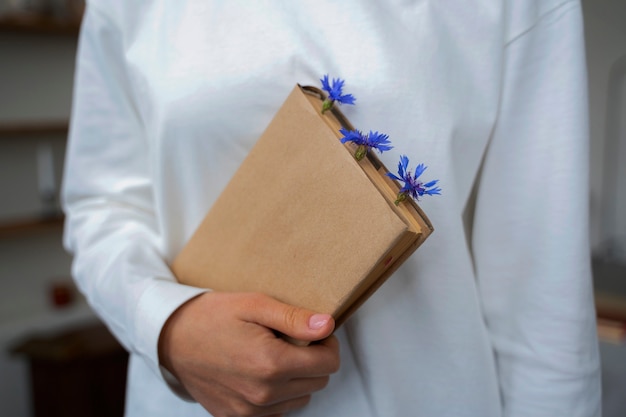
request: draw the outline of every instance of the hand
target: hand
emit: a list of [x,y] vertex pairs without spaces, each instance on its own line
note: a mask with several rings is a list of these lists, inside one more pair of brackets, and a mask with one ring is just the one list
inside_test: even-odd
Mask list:
[[[168,320],[162,331],[159,342],[159,353],[161,364],[176,376],[192,397],[216,417],[280,416],[285,412],[302,407],[308,403],[312,393],[325,387],[331,374],[339,369],[339,347],[335,336],[330,336],[334,328],[334,320],[328,315],[318,314],[282,303],[270,297],[259,294],[209,292],[192,299],[179,308]],[[276,336],[274,330],[294,339],[311,342],[322,341],[308,346],[295,346]]]

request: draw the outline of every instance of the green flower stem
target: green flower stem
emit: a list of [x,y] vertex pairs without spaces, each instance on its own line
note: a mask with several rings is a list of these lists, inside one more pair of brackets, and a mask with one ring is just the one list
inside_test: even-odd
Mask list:
[[322,109],[321,113],[324,114],[325,112],[333,107],[334,101],[329,99],[325,99],[323,102]]
[[404,201],[408,198],[408,193],[404,192],[398,194],[397,198],[394,203],[398,207],[400,203]]
[[367,154],[368,148],[364,145],[359,145],[355,153],[355,159],[358,161],[362,160],[365,156]]

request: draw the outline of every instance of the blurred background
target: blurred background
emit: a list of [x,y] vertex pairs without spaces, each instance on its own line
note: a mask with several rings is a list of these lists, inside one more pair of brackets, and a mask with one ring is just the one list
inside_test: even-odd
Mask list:
[[62,417],[123,416],[123,408],[127,354],[99,322],[76,290],[70,278],[71,258],[64,252],[61,241],[63,220],[58,199],[71,104],[72,87],[78,32],[85,0],[0,0],[0,417]]
[[[121,416],[125,381],[126,354],[99,322],[74,287],[70,277],[71,259],[64,251],[61,242],[63,218],[60,211],[58,198],[71,102],[77,36],[84,4],[83,0],[0,0],[0,415],[7,417],[53,416]],[[604,417],[622,417],[626,415],[626,249],[626,0],[583,0],[589,83],[591,146],[590,150],[591,180],[588,192],[591,210],[591,236],[601,352],[603,364]]]

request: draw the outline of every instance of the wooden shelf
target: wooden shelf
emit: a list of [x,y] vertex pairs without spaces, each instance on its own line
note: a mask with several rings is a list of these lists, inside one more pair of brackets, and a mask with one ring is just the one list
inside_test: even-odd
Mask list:
[[44,122],[24,122],[5,124],[0,124],[0,139],[11,139],[27,137],[39,137],[43,135],[67,135],[69,128],[69,121],[46,121]]
[[52,230],[59,230],[63,227],[64,221],[64,217],[60,214],[55,216],[30,219],[26,219],[9,222],[4,222],[0,223],[0,238],[14,237],[21,236],[28,234],[42,232]]
[[80,27],[80,19],[74,18],[75,19],[66,18],[62,19],[53,16],[29,13],[16,14],[0,16],[0,32],[26,33],[45,34],[52,34],[78,36]]

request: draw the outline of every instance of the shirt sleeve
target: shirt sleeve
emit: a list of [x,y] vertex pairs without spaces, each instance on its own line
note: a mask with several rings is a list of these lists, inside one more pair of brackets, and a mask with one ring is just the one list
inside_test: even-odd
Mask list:
[[141,355],[156,373],[162,376],[158,361],[158,339],[162,326],[175,309],[204,290],[178,284],[160,252],[160,237],[153,199],[153,184],[150,174],[150,146],[133,99],[131,86],[124,63],[123,38],[113,19],[90,3],[84,17],[78,50],[72,118],[66,159],[62,197],[66,218],[64,245],[74,256],[72,271],[78,286],[93,308],[129,352]]
[[534,26],[506,44],[504,76],[499,118],[486,153],[477,188],[472,239],[472,246],[480,294],[483,301],[484,315],[496,356],[505,417],[600,416],[600,369],[593,300],[588,232],[588,126],[586,73],[581,11],[577,2],[568,2],[542,17]]

